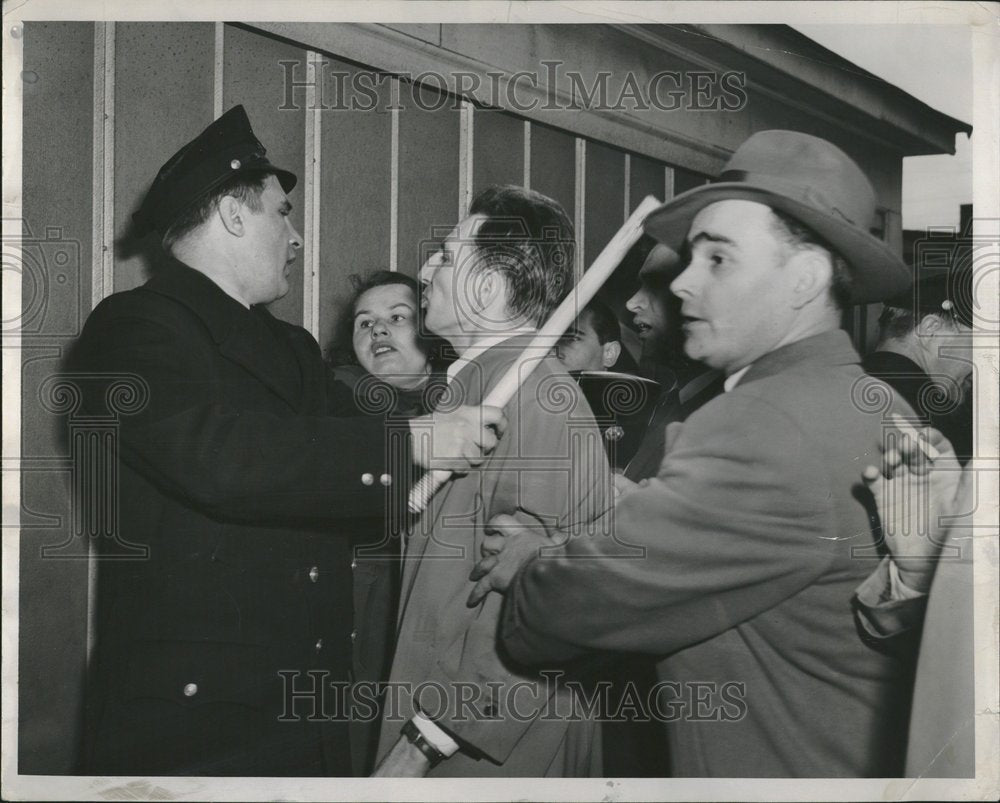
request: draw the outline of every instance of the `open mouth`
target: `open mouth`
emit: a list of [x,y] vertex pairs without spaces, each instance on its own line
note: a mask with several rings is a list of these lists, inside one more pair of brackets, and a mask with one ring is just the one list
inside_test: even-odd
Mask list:
[[371,351],[374,357],[378,357],[391,352],[396,352],[396,350],[393,346],[383,343],[372,345]]
[[637,320],[633,322],[638,335],[641,338],[647,337],[652,331],[652,327],[645,323]]

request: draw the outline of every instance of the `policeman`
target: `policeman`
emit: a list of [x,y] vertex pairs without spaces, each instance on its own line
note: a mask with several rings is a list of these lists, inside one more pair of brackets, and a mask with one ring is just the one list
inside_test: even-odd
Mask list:
[[[414,420],[412,428],[388,432],[380,417],[339,418],[355,410],[349,392],[332,381],[315,340],[304,329],[274,318],[264,306],[288,293],[290,270],[302,242],[289,217],[295,175],[271,164],[240,105],[211,124],[163,165],[134,218],[138,233],[159,236],[168,260],[145,285],[106,298],[89,316],[71,361],[89,414],[105,416],[124,382],[136,400],[119,419],[116,474],[79,478],[103,497],[112,494],[119,511],[114,535],[99,546],[96,641],[87,711],[86,772],[115,775],[305,775],[350,774],[350,752],[342,695],[352,657],[350,545],[336,526],[346,518],[381,514],[387,485],[410,481],[405,467],[475,466],[494,445],[505,423],[499,410],[473,407]],[[410,432],[431,433],[419,441]]]

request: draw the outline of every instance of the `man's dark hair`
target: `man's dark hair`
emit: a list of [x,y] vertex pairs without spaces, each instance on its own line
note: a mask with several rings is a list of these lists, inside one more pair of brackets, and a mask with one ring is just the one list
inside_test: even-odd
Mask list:
[[594,298],[584,308],[578,318],[582,319],[587,316],[591,326],[594,330],[600,344],[603,345],[609,342],[621,341],[621,331],[620,322],[610,307],[600,299]]
[[269,171],[261,171],[248,171],[237,175],[214,188],[185,209],[170,226],[163,236],[161,243],[163,250],[169,253],[176,242],[209,219],[211,214],[220,200],[228,194],[245,204],[254,212],[262,211],[261,195],[265,187],[267,177],[274,174]]
[[881,343],[887,340],[907,337],[916,327],[918,320],[912,310],[886,305],[883,309],[878,320],[879,328],[879,342]]
[[853,287],[853,278],[847,263],[828,243],[813,231],[793,217],[781,211],[772,208],[773,216],[772,220],[774,233],[795,250],[812,247],[822,248],[830,255],[832,271],[830,295],[839,310],[843,311],[852,305],[851,299]]
[[521,187],[507,185],[489,187],[474,199],[469,209],[469,215],[481,214],[487,217],[475,235],[476,250],[485,267],[497,271],[504,277],[510,291],[509,307],[512,314],[525,317],[534,325],[541,326],[567,294],[573,283],[575,245],[573,225],[563,208],[554,200],[537,192]]

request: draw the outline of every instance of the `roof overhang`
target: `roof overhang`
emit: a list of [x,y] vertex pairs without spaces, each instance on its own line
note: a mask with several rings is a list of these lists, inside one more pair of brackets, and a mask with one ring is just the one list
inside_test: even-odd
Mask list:
[[704,66],[724,70],[744,70],[748,77],[748,89],[776,97],[786,103],[829,118],[836,125],[850,129],[867,139],[874,139],[905,156],[954,153],[956,133],[972,134],[970,125],[940,112],[897,87],[861,68],[792,28],[784,25],[693,25],[627,25],[619,28],[648,43],[656,43],[665,50]]

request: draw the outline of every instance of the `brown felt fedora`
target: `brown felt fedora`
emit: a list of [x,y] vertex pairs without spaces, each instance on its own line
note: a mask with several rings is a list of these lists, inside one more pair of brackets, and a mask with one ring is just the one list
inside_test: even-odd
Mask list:
[[905,292],[911,284],[912,275],[899,255],[869,232],[876,212],[874,189],[858,165],[836,146],[820,138],[794,131],[770,130],[754,134],[736,150],[715,182],[697,187],[678,196],[651,213],[645,221],[645,232],[676,251],[681,250],[695,215],[707,206],[722,200],[739,199],[759,202],[788,214],[816,233],[848,263],[853,277],[852,302],[857,304],[881,301]]

